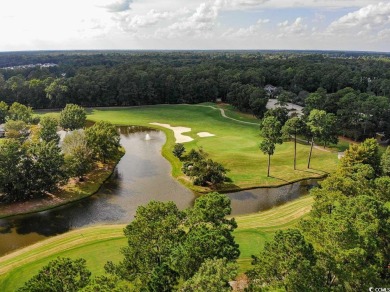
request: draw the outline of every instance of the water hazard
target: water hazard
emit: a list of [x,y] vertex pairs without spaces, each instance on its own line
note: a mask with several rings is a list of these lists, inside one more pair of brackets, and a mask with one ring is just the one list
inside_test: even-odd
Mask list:
[[[97,194],[78,202],[54,209],[29,215],[0,219],[0,256],[19,248],[26,246],[50,236],[57,235],[73,229],[96,224],[128,223],[133,219],[138,206],[147,204],[150,200],[173,201],[182,209],[193,205],[196,195],[176,181],[170,174],[171,166],[161,155],[161,149],[166,139],[163,132],[145,128],[133,127],[121,127],[121,143],[126,148],[126,153],[117,166],[111,178],[105,183]],[[316,181],[307,181],[276,188],[262,188],[228,194],[232,201],[233,215],[252,213],[279,205],[305,194]]]

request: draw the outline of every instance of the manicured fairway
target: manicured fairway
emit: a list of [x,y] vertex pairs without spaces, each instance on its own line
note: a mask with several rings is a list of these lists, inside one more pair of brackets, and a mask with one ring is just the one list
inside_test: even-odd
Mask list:
[[[126,239],[123,234],[124,225],[102,225],[76,230],[46,240],[22,249],[0,258],[0,291],[13,291],[34,275],[43,266],[58,256],[74,258],[82,257],[86,259],[88,267],[95,276],[104,273],[103,266],[109,260],[116,262],[121,260],[120,248],[126,245]],[[237,242],[240,246],[241,255],[238,261],[241,273],[250,269],[251,255],[259,253],[266,241],[271,239],[275,231],[292,227],[310,210],[313,200],[312,196],[305,196],[294,201],[264,212],[236,217],[238,228],[234,233]]]
[[257,255],[263,249],[265,242],[271,239],[276,231],[289,228],[294,228],[300,219],[311,210],[311,206],[314,200],[313,196],[305,196],[286,204],[273,208],[273,209],[257,213],[235,217],[237,222],[238,226],[234,233],[236,241],[240,246],[241,255],[238,261],[240,270],[241,273],[251,268],[251,255]]
[[58,256],[63,257],[69,257],[74,259],[82,257],[86,259],[88,268],[95,275],[104,274],[104,264],[108,261],[118,262],[121,259],[120,248],[126,245],[126,239],[123,234],[123,229],[124,225],[107,225],[105,226],[98,226],[72,231],[46,240],[22,249],[0,258],[0,291],[13,291],[38,272],[39,269]]
[[[267,156],[261,153],[258,146],[261,140],[258,126],[236,122],[222,117],[219,110],[197,105],[159,105],[155,106],[149,106],[126,108],[92,109],[87,118],[94,121],[106,120],[119,125],[141,125],[159,128],[148,123],[155,122],[169,124],[173,126],[191,127],[191,132],[184,133],[195,140],[184,144],[187,149],[196,148],[202,148],[209,154],[211,158],[221,163],[231,171],[227,175],[232,179],[232,183],[226,186],[225,189],[249,188],[259,186],[272,186],[279,185],[309,177],[317,177],[334,170],[337,163],[337,154],[314,149],[312,160],[312,169],[308,170],[306,167],[309,150],[309,145],[298,145],[297,164],[298,170],[293,171],[293,142],[287,142],[281,145],[277,145],[275,154],[271,159],[271,178],[267,178],[266,174],[267,168]],[[175,142],[172,130],[161,128],[167,135],[168,140],[163,149],[163,154],[173,165],[172,175],[185,183],[187,182],[180,172],[181,162],[173,156],[171,152]],[[199,132],[209,132],[216,135],[213,137],[201,138],[195,135]],[[245,121],[257,121],[247,117]]]

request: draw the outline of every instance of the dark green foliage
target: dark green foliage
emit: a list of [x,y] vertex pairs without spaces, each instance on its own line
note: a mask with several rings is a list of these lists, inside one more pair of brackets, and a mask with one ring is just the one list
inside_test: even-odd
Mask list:
[[290,100],[305,107],[307,116],[312,109],[324,110],[337,115],[341,132],[351,138],[360,140],[369,137],[374,137],[376,132],[384,132],[388,139],[390,135],[389,69],[390,70],[389,54],[336,52],[211,52],[122,52],[74,52],[57,54],[53,52],[4,53],[0,57],[0,62],[4,67],[32,63],[54,62],[59,66],[48,68],[20,68],[16,70],[0,70],[0,98],[9,104],[16,102],[27,104],[35,108],[54,108],[62,107],[67,103],[76,103],[83,106],[93,107],[100,106],[126,106],[133,105],[210,102],[220,99],[245,112],[250,112],[261,119],[265,110],[266,96],[263,89],[266,84],[274,85],[279,93],[273,92],[283,102]]
[[44,142],[34,143],[27,145],[22,145],[18,142],[14,140],[9,140],[0,146],[0,191],[5,194],[0,199],[9,202],[23,200],[39,196],[48,192],[51,192],[57,189],[59,184],[65,183],[67,179],[67,175],[64,166],[64,158],[55,142]]
[[173,202],[164,203],[152,201],[146,206],[142,206],[138,207],[134,221],[127,226],[124,231],[129,244],[123,251],[124,259],[116,270],[110,269],[115,271],[122,277],[131,280],[139,279],[141,287],[159,287],[158,278],[162,277],[167,286],[163,289],[171,289],[177,283],[178,275],[171,267],[171,254],[174,247],[181,242],[185,232],[179,228],[184,215],[176,206]]
[[275,116],[271,115],[267,115],[268,111],[265,116],[260,125],[260,129],[261,135],[264,138],[260,144],[259,148],[263,153],[268,155],[268,167],[267,176],[270,176],[270,158],[274,153],[276,144],[282,144],[283,140],[281,131],[282,127],[282,123]]
[[32,120],[32,108],[24,105],[17,102],[14,102],[9,108],[7,118],[9,120],[20,120],[26,123],[27,124],[31,122]]
[[381,158],[381,168],[382,174],[386,176],[390,176],[390,147],[387,147],[386,151],[383,154]]
[[89,281],[88,285],[81,289],[80,291],[85,292],[108,292],[106,291],[115,292],[125,292],[132,291],[132,288],[129,282],[121,280],[120,278],[115,275],[104,275],[102,276],[94,277]]
[[229,284],[229,280],[233,279],[237,274],[237,268],[235,264],[229,262],[224,259],[208,259],[203,262],[198,271],[193,277],[186,281],[182,287],[181,286],[181,291],[186,292],[196,292],[200,291],[217,292],[231,291],[231,288]]
[[8,106],[4,101],[0,101],[0,124],[4,123],[6,118],[8,114]]
[[58,258],[50,262],[39,271],[37,275],[30,279],[22,288],[18,289],[19,292],[29,291],[30,292],[74,292],[78,291],[88,284],[91,273],[86,266],[86,261],[82,259],[71,260],[70,258]]
[[259,256],[253,256],[253,263],[254,267],[248,274],[250,281],[250,290],[255,291],[260,291],[267,288],[273,290],[284,288],[287,291],[318,291],[324,281],[319,269],[316,266],[316,259],[313,246],[309,243],[307,243],[304,237],[299,230],[289,229],[289,230],[276,232],[274,239],[270,242],[266,243],[264,249]]
[[108,122],[104,121],[99,121],[85,131],[86,138],[88,147],[90,148],[94,157],[104,162],[108,159],[112,158],[118,153],[118,149],[120,146],[120,135],[117,130],[115,126]]
[[[195,202],[195,207],[184,212],[178,210],[176,205],[172,202],[165,203],[152,201],[148,205],[138,207],[134,221],[125,228],[125,234],[128,239],[128,246],[123,249],[124,260],[118,265],[108,262],[105,267],[107,272],[131,281],[140,289],[145,289],[149,291],[170,291],[177,285],[179,278],[189,279],[196,273],[203,262],[209,259],[224,259],[223,263],[217,262],[217,269],[225,269],[224,265],[228,262],[233,262],[239,257],[239,250],[232,233],[237,226],[234,219],[226,219],[225,216],[230,215],[230,199],[223,195],[216,193],[211,193],[198,198]],[[229,273],[225,275],[204,276],[210,278],[203,281],[216,284],[222,281],[224,286],[233,273]],[[232,271],[229,265],[226,271]],[[201,281],[199,274],[196,281]]]
[[175,256],[175,266],[183,277],[187,279],[193,276],[205,259],[212,259],[213,257],[224,258],[230,261],[236,260],[240,253],[237,245],[234,240],[232,233],[237,226],[234,218],[226,220],[226,216],[230,215],[231,211],[230,200],[227,196],[217,193],[209,193],[198,198],[195,202],[194,207],[187,210],[187,217],[184,225],[189,229],[183,241],[174,252]]
[[226,173],[228,170],[226,169],[220,164],[210,159],[206,159],[207,154],[192,149],[187,156],[188,161],[184,162],[182,169],[183,173],[190,177],[193,181],[194,185],[206,186],[209,185],[214,186],[222,183],[227,180]]
[[83,130],[76,130],[66,135],[61,146],[63,152],[65,156],[66,166],[70,175],[70,176],[82,178],[86,174],[93,168],[93,158],[92,151],[88,145],[85,133]]
[[45,116],[40,119],[40,123],[39,138],[47,142],[54,141],[57,145],[60,139],[59,135],[57,133],[57,127],[58,123],[57,119],[54,118],[49,116]]
[[283,126],[286,122],[288,119],[288,110],[284,107],[278,107],[274,109],[270,109],[265,112],[264,118],[271,117],[271,116],[276,118],[276,120],[280,122],[281,126]]
[[172,150],[174,156],[180,159],[186,150],[185,149],[184,145],[180,143],[176,143],[174,146],[173,152]]
[[[390,240],[390,211],[380,202],[371,197],[360,195],[342,201],[334,202],[334,206],[326,214],[314,212],[310,218],[304,221],[301,225],[305,233],[316,248],[319,258],[319,265],[325,271],[326,281],[322,286],[326,287],[339,287],[343,290],[363,291],[371,287],[379,287],[389,275],[387,267],[390,257],[390,250],[388,244]],[[329,195],[325,191],[322,195]]]
[[67,104],[63,110],[61,111],[60,116],[59,124],[63,129],[68,130],[73,130],[83,128],[85,124],[86,118],[86,112],[84,108],[78,105],[74,104]]

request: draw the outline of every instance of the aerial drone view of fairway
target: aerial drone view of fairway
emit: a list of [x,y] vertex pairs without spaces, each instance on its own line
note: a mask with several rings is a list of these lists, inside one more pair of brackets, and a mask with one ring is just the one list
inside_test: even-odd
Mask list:
[[[138,125],[158,128],[166,133],[167,141],[162,150],[162,155],[172,163],[172,175],[181,182],[197,191],[203,192],[208,190],[198,187],[194,187],[184,176],[181,171],[182,163],[171,153],[176,140],[172,131],[163,127],[154,125],[152,123],[168,124],[173,127],[187,127],[191,130],[182,134],[191,137],[192,141],[183,143],[187,151],[191,149],[203,149],[214,160],[220,163],[229,170],[228,175],[232,182],[222,185],[217,191],[232,191],[260,187],[279,186],[304,179],[322,177],[334,170],[337,163],[337,153],[319,147],[313,148],[313,154],[311,168],[307,170],[307,162],[310,146],[305,143],[297,145],[297,170],[293,170],[294,143],[289,141],[277,146],[274,154],[271,159],[271,176],[267,178],[267,156],[261,153],[259,146],[261,139],[259,129],[258,120],[249,116],[227,110],[224,117],[214,103],[200,105],[162,105],[120,108],[106,108],[93,109],[89,111],[88,119],[94,121],[105,120],[117,125]],[[209,137],[199,137],[196,133],[207,132],[215,136]],[[229,119],[230,115],[233,119]]]

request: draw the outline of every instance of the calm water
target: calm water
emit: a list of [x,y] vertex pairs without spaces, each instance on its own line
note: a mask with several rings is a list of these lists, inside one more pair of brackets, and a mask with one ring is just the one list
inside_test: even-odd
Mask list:
[[[127,223],[133,219],[138,206],[147,204],[150,200],[169,201],[174,201],[180,209],[191,206],[196,198],[195,194],[187,189],[170,176],[171,166],[161,155],[161,149],[166,139],[163,132],[135,127],[121,127],[121,143],[126,148],[126,153],[118,164],[112,177],[105,183],[97,194],[81,201],[51,210],[12,218],[0,219],[0,255],[41,240],[47,237],[63,233],[73,229],[95,224]],[[311,185],[316,184],[314,180],[276,188],[264,188],[228,194],[232,201],[233,215],[249,213],[267,209],[306,194]],[[146,133],[150,135],[151,140],[145,140]]]

